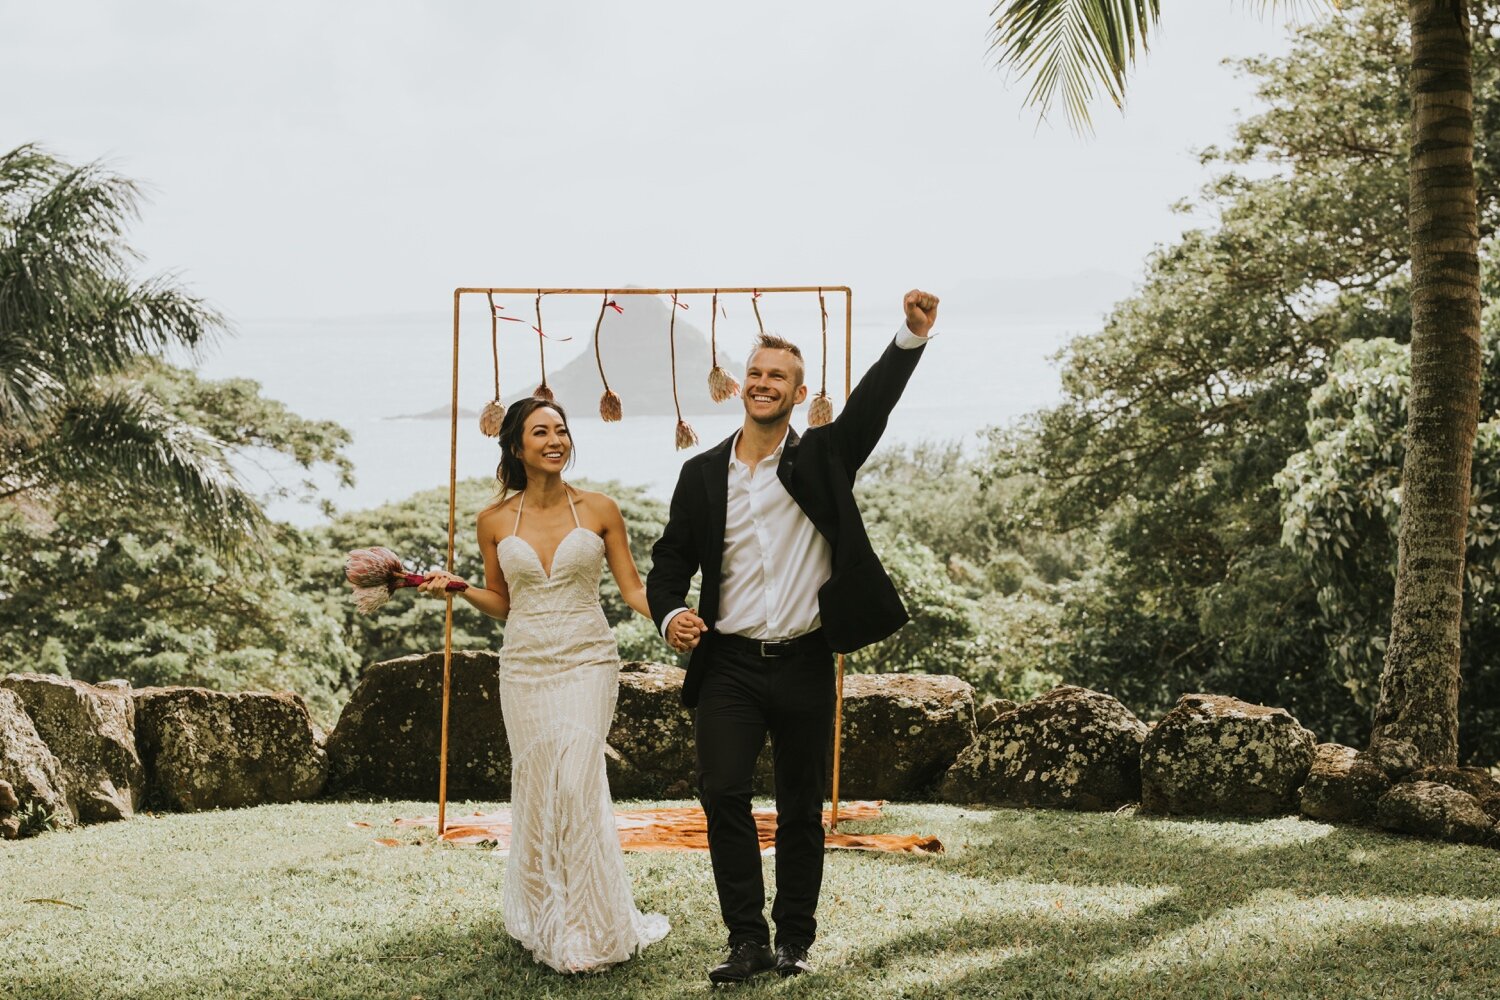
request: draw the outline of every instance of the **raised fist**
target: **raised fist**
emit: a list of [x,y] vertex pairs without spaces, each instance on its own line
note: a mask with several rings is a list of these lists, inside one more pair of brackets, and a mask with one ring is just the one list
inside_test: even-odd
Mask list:
[[939,299],[934,295],[914,288],[906,294],[903,302],[907,326],[913,334],[923,337],[928,336],[936,320]]

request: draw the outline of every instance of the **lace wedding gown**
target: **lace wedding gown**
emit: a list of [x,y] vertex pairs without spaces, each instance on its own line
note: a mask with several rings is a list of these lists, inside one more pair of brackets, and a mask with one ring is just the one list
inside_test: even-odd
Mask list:
[[512,759],[512,839],[502,892],[505,930],[531,951],[535,959],[561,972],[578,972],[620,962],[669,932],[666,917],[637,911],[623,861],[605,770],[605,743],[617,699],[619,659],[616,643],[597,593],[605,554],[602,537],[578,524],[559,542],[549,576],[532,546],[517,535],[525,499],[523,494],[512,534],[499,540],[497,554],[510,592],[511,606],[500,657],[500,701]]

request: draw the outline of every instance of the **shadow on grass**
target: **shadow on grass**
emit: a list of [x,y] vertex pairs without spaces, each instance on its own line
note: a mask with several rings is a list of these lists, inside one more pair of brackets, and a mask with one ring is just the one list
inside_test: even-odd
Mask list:
[[[969,830],[964,849],[930,859],[891,858],[893,864],[927,864],[941,871],[992,883],[999,894],[1040,883],[1166,890],[1130,915],[1070,923],[1026,914],[951,920],[858,949],[847,957],[850,968],[890,969],[919,964],[932,970],[959,964],[964,971],[915,983],[900,996],[1141,997],[1500,998],[1500,852],[1419,841],[1361,829],[1334,828],[1292,819],[1236,822],[1000,810]],[[1264,837],[1267,843],[1246,848],[1239,837],[1223,837],[1226,828]],[[965,954],[969,962],[944,961]]]

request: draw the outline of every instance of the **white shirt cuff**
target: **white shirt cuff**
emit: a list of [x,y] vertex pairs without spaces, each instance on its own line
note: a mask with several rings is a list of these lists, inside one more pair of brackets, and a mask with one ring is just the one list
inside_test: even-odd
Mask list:
[[925,337],[919,336],[912,332],[904,322],[896,333],[895,342],[897,347],[903,349],[913,349],[925,345],[931,339],[931,335]]
[[663,639],[667,639],[667,630],[672,620],[680,614],[689,610],[687,607],[682,607],[669,612],[664,618],[660,631]]

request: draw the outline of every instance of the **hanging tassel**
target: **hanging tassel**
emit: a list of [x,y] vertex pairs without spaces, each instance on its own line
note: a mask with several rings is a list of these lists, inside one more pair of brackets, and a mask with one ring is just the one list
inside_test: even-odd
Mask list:
[[498,437],[505,411],[501,398],[499,378],[498,343],[497,331],[498,325],[498,308],[494,302],[493,293],[486,292],[491,314],[492,353],[494,377],[494,395],[492,400],[486,403],[480,415],[479,421],[481,433],[489,437]]
[[622,404],[619,395],[611,390],[604,371],[600,346],[600,331],[606,310],[612,307],[618,312],[623,312],[622,308],[609,298],[608,290],[606,290],[596,323],[593,337],[596,357],[596,362],[604,388],[604,392],[599,405],[600,418],[606,422],[616,422],[622,420]]
[[833,409],[831,400],[824,391],[819,391],[809,406],[808,423],[811,428],[825,425],[831,422],[833,418]]
[[818,294],[821,316],[822,342],[822,359],[821,386],[809,407],[808,422],[810,427],[824,426],[833,420],[833,404],[826,390],[827,370],[827,313],[823,290],[819,287]]
[[711,308],[711,352],[712,366],[708,376],[708,381],[710,396],[713,402],[720,403],[739,394],[740,384],[724,369],[718,364],[716,345],[716,321],[719,310],[717,303],[717,291],[715,291]]
[[505,408],[498,398],[487,403],[481,412],[479,420],[481,432],[488,437],[498,437],[505,413]]
[[692,427],[683,421],[677,387],[677,377],[675,361],[675,319],[678,303],[675,291],[672,295],[672,306],[670,310],[669,335],[669,342],[671,362],[671,380],[677,419],[675,438],[677,450],[694,447],[698,442],[698,438]]
[[533,391],[532,395],[550,402],[555,400],[555,395],[547,382],[545,363],[545,337],[540,306],[542,296],[542,292],[538,290],[535,301],[536,324],[534,328],[538,335],[541,381],[540,385]]

